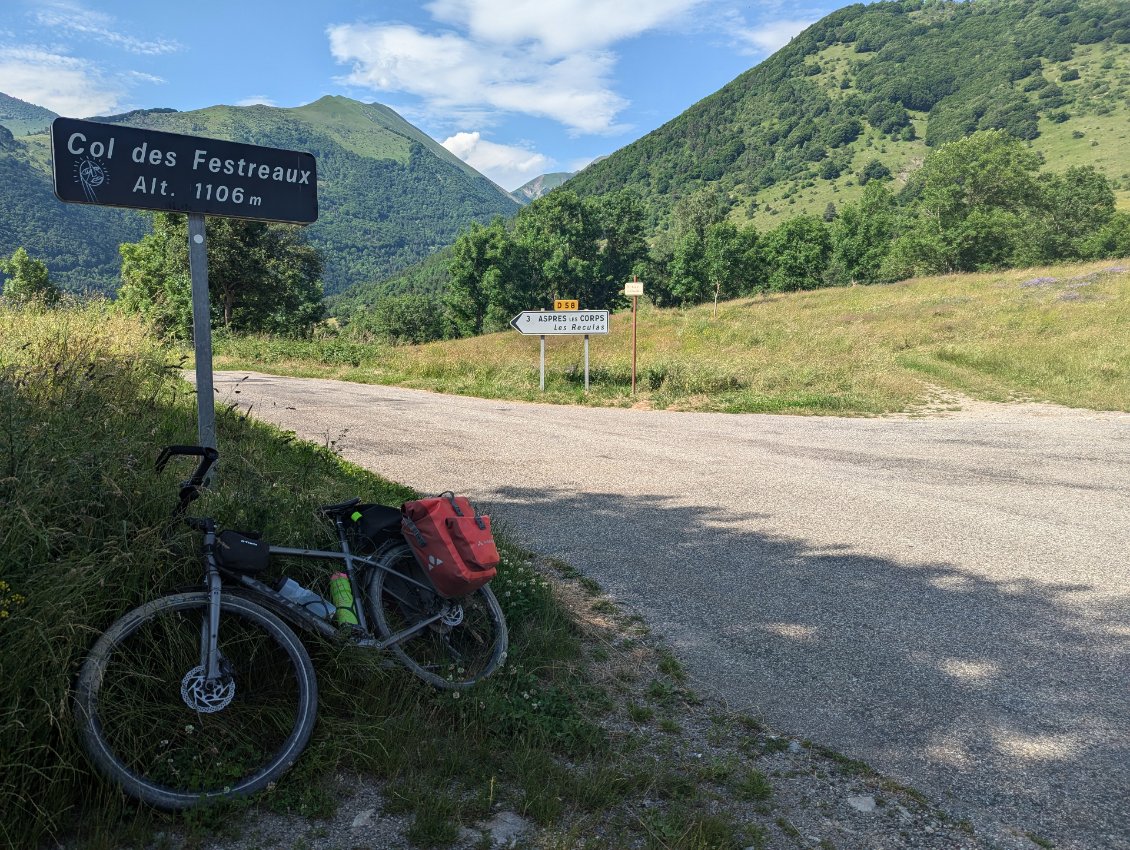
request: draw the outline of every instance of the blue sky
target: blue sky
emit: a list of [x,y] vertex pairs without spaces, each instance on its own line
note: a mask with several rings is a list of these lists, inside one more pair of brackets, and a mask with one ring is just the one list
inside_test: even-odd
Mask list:
[[803,28],[844,3],[755,0],[455,0],[361,2],[354,0],[165,2],[6,0],[0,27],[0,91],[74,118],[156,106],[188,110],[219,104],[263,103],[292,108],[331,93],[386,104],[509,191],[543,172],[575,170],[658,127],[775,51]]

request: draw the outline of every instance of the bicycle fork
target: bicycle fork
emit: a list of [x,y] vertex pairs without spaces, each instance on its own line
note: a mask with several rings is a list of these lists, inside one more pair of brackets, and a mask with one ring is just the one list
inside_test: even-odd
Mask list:
[[186,673],[181,683],[181,695],[185,705],[196,712],[206,714],[221,711],[229,705],[235,694],[235,680],[219,649],[219,628],[221,608],[221,578],[215,561],[214,550],[216,536],[213,524],[208,520],[204,528],[204,548],[206,569],[207,605],[201,620],[199,665]]

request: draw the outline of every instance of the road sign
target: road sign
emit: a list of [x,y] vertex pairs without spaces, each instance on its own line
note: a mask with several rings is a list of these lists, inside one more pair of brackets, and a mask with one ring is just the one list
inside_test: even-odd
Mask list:
[[314,156],[307,153],[61,117],[52,121],[51,136],[55,196],[65,202],[307,224],[318,219],[317,176]]
[[579,310],[579,300],[559,299],[554,301],[554,311],[575,311]]
[[625,283],[624,295],[629,296],[643,296],[643,282],[634,280]]
[[572,312],[523,311],[509,322],[514,329],[525,335],[576,335],[607,334],[609,311],[605,310],[589,310]]

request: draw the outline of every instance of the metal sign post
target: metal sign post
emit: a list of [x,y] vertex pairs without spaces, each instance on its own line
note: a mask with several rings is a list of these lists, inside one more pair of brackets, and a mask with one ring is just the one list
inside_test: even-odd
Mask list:
[[192,291],[193,329],[198,417],[198,441],[201,446],[216,448],[216,437],[213,380],[213,366],[208,278],[206,232],[204,214],[190,213],[188,217],[189,243],[189,260]]
[[51,144],[54,194],[60,201],[188,214],[198,414],[198,438],[201,445],[216,448],[216,437],[205,215],[309,225],[318,218],[316,161],[308,153],[62,117],[51,122]]
[[587,393],[589,389],[589,335],[585,333],[584,340],[584,358],[585,392]]
[[510,323],[513,328],[523,335],[540,335],[540,388],[543,393],[545,389],[545,336],[550,335],[584,335],[585,385],[586,393],[589,388],[589,334],[608,334],[608,310],[583,310],[556,312],[551,313],[544,311],[524,311],[513,318]]

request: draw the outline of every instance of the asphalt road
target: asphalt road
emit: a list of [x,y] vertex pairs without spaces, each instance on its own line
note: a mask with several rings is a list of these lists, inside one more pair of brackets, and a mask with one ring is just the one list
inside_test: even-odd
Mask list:
[[1029,832],[1062,848],[1130,848],[1130,415],[1033,406],[981,405],[945,417],[864,419],[708,414],[564,407],[463,398],[385,387],[253,375],[234,387],[248,373],[219,373],[218,399],[254,405],[254,414],[314,440],[335,439],[346,458],[426,493],[452,489],[474,498],[531,549],[568,560],[641,615],[675,646],[699,686],[782,730],[836,749],[920,790],[1002,846],[1021,846],[1013,837]]

